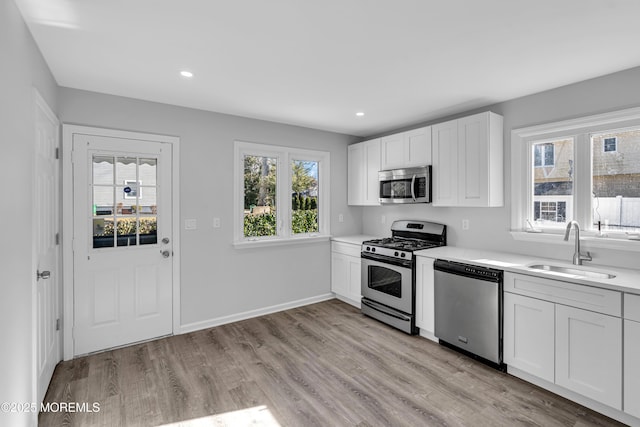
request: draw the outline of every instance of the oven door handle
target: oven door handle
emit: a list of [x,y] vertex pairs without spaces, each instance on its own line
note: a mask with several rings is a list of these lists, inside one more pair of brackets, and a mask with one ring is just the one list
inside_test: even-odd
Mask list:
[[390,316],[401,320],[411,322],[411,317],[401,314],[396,311],[392,311],[385,306],[374,302],[367,299],[362,299],[361,303],[375,310],[383,313]]
[[417,201],[416,200],[415,189],[415,185],[416,175],[414,174],[412,178],[411,185],[411,191],[413,202]]

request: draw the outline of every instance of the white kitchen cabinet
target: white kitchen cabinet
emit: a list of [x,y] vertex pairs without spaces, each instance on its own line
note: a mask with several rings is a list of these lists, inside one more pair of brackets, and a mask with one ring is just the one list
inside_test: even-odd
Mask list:
[[640,418],[640,295],[625,294],[624,297],[625,316],[624,326],[624,412],[636,417]]
[[378,173],[381,169],[380,160],[381,154],[380,143],[380,138],[355,144],[348,146],[348,205],[379,205],[379,186]]
[[420,335],[431,340],[438,341],[434,334],[435,328],[434,299],[434,259],[420,256],[416,257],[416,324],[420,329]]
[[438,124],[432,126],[433,202],[434,206],[485,207],[503,206],[503,117],[491,112],[485,112],[474,115]]
[[555,305],[550,302],[511,293],[504,292],[504,361],[507,365],[517,368],[550,382],[554,382],[555,350]]
[[342,242],[332,242],[331,265],[331,290],[338,298],[355,306],[360,308],[361,292],[361,272],[360,245],[351,244]]
[[431,127],[428,126],[388,136],[381,138],[381,170],[431,165]]
[[603,314],[557,304],[556,309],[556,384],[617,409],[622,410],[622,319]]

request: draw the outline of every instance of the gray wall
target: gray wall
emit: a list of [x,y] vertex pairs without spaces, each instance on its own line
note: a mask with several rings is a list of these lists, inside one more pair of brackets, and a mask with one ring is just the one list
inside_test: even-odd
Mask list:
[[[511,159],[510,138],[512,129],[514,129],[628,108],[640,106],[640,67],[501,103],[455,116],[446,117],[399,130],[403,130],[439,122],[477,112],[491,110],[504,116],[504,140],[505,206],[501,208],[438,208],[427,205],[368,207],[363,208],[363,233],[375,235],[388,235],[391,222],[396,219],[425,219],[448,224],[449,245],[473,248],[480,248],[554,258],[571,262],[573,251],[572,242],[562,245],[533,243],[514,240],[509,232],[511,217],[510,203],[511,199],[510,166]],[[594,263],[633,268],[637,268],[637,253],[598,248],[588,248],[594,257]],[[462,230],[461,223],[463,219],[470,219],[470,230]],[[384,214],[387,223],[381,224],[381,218]]]
[[[233,141],[238,140],[329,151],[331,155],[331,230],[335,235],[361,231],[361,210],[346,205],[346,147],[355,137],[233,116],[65,88],[61,88],[59,108],[62,121],[68,123],[180,136],[180,183],[181,223],[184,228],[184,219],[197,219],[198,230],[181,230],[181,325],[188,325],[330,293],[330,254],[328,242],[246,249],[233,248]],[[221,228],[213,229],[213,217],[221,218]],[[336,221],[340,213],[344,214],[344,223]]]
[[[0,247],[0,291],[0,341],[2,348],[0,352],[0,402],[33,402],[32,339],[35,331],[32,321],[32,286],[35,273],[32,266],[32,220],[34,175],[33,160],[35,134],[33,125],[35,108],[33,90],[34,86],[55,111],[57,86],[13,1],[0,1],[0,142],[2,149],[0,172],[0,180],[10,198],[4,197],[0,205],[0,221],[3,226],[3,243]],[[36,414],[7,414],[0,412],[0,425],[14,426],[35,425]]]

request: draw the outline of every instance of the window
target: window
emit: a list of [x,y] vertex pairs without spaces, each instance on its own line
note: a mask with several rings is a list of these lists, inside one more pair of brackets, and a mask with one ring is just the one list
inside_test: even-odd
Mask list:
[[562,233],[568,221],[577,220],[587,235],[595,235],[600,226],[611,238],[626,238],[625,232],[636,232],[640,227],[640,108],[628,110],[512,131],[512,230],[525,230],[529,227],[527,221],[547,233]]
[[534,145],[534,165],[537,167],[543,167],[554,166],[555,160],[555,147],[553,143],[547,143],[543,144],[538,144]]
[[603,138],[603,151],[606,152],[616,152],[617,150],[617,137],[606,137],[608,138]]
[[236,243],[273,242],[329,235],[329,199],[328,195],[329,183],[329,153],[237,141],[235,145],[236,171],[236,210],[235,239]]

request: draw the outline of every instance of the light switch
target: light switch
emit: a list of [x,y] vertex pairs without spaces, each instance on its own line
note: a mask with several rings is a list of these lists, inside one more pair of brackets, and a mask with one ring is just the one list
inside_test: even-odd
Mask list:
[[197,229],[197,223],[196,219],[186,219],[185,222],[185,230],[193,230]]

